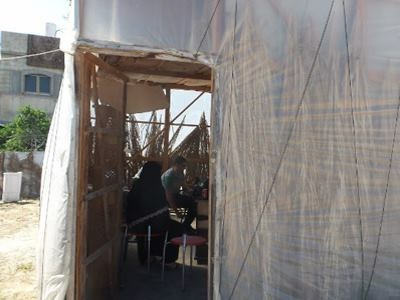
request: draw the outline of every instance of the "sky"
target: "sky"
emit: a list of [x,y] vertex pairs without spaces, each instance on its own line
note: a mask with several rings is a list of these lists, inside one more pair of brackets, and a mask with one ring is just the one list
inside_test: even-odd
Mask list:
[[[56,37],[60,37],[65,26],[69,8],[69,0],[0,0],[1,7],[0,12],[0,31],[8,31],[33,34],[41,35],[45,35],[46,31],[46,23],[55,23],[57,27]],[[206,93],[185,113],[186,117],[186,123],[198,124],[201,115],[204,110],[208,123],[210,119],[210,94]],[[184,91],[180,91],[176,90],[171,92],[171,119],[173,118],[197,96],[198,92]],[[190,132],[193,128],[188,127],[181,130],[181,136],[177,142],[186,134]],[[148,117],[139,116],[139,119],[148,119]]]
[[44,35],[47,22],[56,24],[58,29],[64,28],[66,20],[66,16],[68,15],[69,1],[67,0],[0,0],[1,5],[0,14],[0,31],[9,31],[42,35]]

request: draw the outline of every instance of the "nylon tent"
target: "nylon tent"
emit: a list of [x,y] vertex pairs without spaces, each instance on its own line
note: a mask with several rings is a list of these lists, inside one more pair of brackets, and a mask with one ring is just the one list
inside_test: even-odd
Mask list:
[[[210,240],[209,297],[215,299],[384,299],[400,296],[400,211],[399,190],[400,164],[398,135],[400,60],[400,21],[398,17],[400,2],[391,0],[374,1],[370,0],[290,0],[280,1],[212,0],[130,1],[78,0],[72,2],[71,27],[61,40],[65,56],[65,74],[47,145],[42,182],[39,250],[38,259],[41,299],[75,298],[76,280],[77,214],[79,155],[86,147],[78,137],[82,108],[78,100],[76,86],[83,83],[76,71],[80,65],[79,53],[85,52],[141,58],[151,53],[154,58],[199,63],[209,66],[213,71],[211,149],[211,187],[212,211]],[[118,82],[123,82],[123,73]]]

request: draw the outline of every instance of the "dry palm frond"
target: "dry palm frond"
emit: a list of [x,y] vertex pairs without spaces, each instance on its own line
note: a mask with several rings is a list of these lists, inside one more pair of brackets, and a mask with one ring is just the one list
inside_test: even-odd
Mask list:
[[187,160],[186,179],[188,184],[192,184],[197,176],[200,180],[204,180],[208,178],[209,140],[209,134],[204,112],[200,120],[199,126],[192,130],[192,132],[177,146],[175,150],[171,153],[170,158],[173,159],[177,156],[180,155],[184,156]]
[[[159,133],[162,128],[157,116],[156,112],[153,112],[150,119],[152,123],[146,125],[146,133],[142,139],[140,135],[137,123],[132,123],[132,127],[127,125],[127,143],[128,147],[126,163],[126,179],[129,187],[132,177],[136,174],[145,161],[142,155],[154,160],[161,160],[163,153],[164,135]],[[204,112],[198,126],[170,153],[169,157],[171,162],[178,155],[184,156],[188,161],[187,165],[186,180],[188,184],[192,184],[196,178],[203,180],[207,179],[209,172],[208,168],[209,152],[209,133]],[[185,120],[185,117],[172,137],[169,146],[169,152],[173,147]],[[143,146],[151,142],[147,149],[143,153],[139,153]],[[129,120],[135,122],[133,115]]]

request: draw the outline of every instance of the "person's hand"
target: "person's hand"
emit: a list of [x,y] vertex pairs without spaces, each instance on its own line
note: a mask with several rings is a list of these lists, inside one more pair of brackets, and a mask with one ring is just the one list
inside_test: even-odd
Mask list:
[[184,217],[182,213],[178,210],[177,209],[175,210],[176,216],[180,219],[182,219]]

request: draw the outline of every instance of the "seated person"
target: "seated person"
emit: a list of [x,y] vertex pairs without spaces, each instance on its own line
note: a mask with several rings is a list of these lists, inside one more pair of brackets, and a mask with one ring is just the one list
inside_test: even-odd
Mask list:
[[166,195],[166,199],[168,203],[170,208],[174,209],[174,210],[179,218],[183,218],[177,208],[187,208],[187,213],[183,222],[183,228],[185,232],[190,234],[195,232],[191,225],[193,221],[197,214],[197,207],[195,202],[193,198],[186,195],[180,194],[180,188],[184,186],[184,170],[186,167],[186,160],[183,156],[178,156],[174,161],[173,165],[171,168],[164,172],[161,178],[162,184],[165,190]]
[[[181,224],[170,219],[168,208],[165,196],[165,192],[161,183],[161,166],[156,162],[149,162],[145,163],[138,177],[135,176],[133,186],[127,197],[127,220],[130,232],[146,234],[148,226],[150,224],[152,233],[168,233],[169,238],[173,238],[182,234]],[[163,248],[164,236],[159,237],[152,237],[151,252],[154,255],[161,256]],[[140,263],[143,264],[147,258],[146,245],[144,237],[138,237],[138,255]],[[178,246],[168,245],[166,251],[166,263],[174,262],[177,258],[179,249]]]

